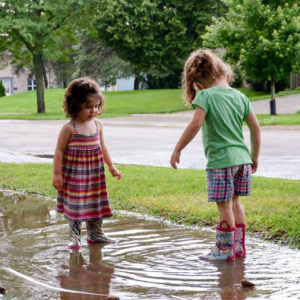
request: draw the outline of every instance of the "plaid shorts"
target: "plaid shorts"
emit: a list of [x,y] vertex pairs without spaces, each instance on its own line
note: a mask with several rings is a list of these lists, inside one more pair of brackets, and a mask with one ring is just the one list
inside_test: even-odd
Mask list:
[[206,170],[207,178],[208,202],[219,202],[228,201],[232,199],[234,195],[245,196],[250,195],[251,189],[251,183],[252,173],[251,164],[245,164],[226,168],[218,169],[210,169]]

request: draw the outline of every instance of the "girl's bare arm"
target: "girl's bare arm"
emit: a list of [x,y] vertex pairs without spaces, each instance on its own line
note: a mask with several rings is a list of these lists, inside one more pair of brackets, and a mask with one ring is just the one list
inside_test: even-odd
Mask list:
[[61,173],[62,168],[63,158],[67,143],[73,135],[74,131],[72,127],[69,123],[68,123],[63,126],[63,127],[60,132],[58,139],[56,148],[54,156],[53,173],[53,186],[58,190],[62,190],[63,188],[63,184],[62,171]]
[[246,117],[245,121],[250,131],[251,149],[251,158],[253,163],[252,166],[252,173],[256,173],[258,166],[258,159],[260,151],[261,141],[261,132],[258,121],[254,112],[252,112]]
[[178,142],[175,148],[171,157],[170,163],[173,168],[177,170],[177,164],[180,163],[180,159],[181,151],[190,143],[200,130],[206,115],[205,111],[200,107],[197,106],[194,113],[193,118],[192,120],[183,133]]
[[118,181],[119,180],[122,178],[122,174],[114,165],[111,157],[107,147],[105,143],[103,130],[103,126],[101,122],[97,120],[100,130],[100,141],[103,153],[104,162],[106,163],[109,169],[109,171],[112,175],[113,177],[117,177]]

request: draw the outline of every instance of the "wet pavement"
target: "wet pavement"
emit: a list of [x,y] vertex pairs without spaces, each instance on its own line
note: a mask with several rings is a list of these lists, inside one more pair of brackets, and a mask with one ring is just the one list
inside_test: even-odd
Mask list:
[[[191,228],[169,224],[162,221],[124,213],[119,213],[112,218],[105,220],[105,230],[110,237],[119,240],[117,244],[87,246],[86,241],[86,233],[83,229],[82,240],[84,245],[81,251],[67,249],[69,231],[67,221],[55,211],[55,202],[34,196],[28,196],[7,191],[0,191],[0,236],[1,240],[0,255],[0,285],[6,288],[5,299],[30,300],[55,299],[68,300],[66,299],[105,300],[108,295],[118,297],[122,300],[194,300],[198,299],[215,300],[270,299],[300,299],[300,274],[295,266],[300,265],[300,255],[298,251],[253,239],[247,240],[247,259],[238,259],[234,262],[202,262],[198,257],[209,250],[212,246],[215,234],[207,229]],[[255,288],[243,288],[239,282],[244,278],[255,284]]]
[[[110,119],[103,119],[105,139],[114,161],[121,164],[134,164],[160,166],[169,166],[170,156],[175,145],[185,127],[191,119],[191,112],[184,112],[174,114],[136,115],[129,117]],[[52,163],[52,159],[47,158],[43,159],[35,156],[53,156],[59,131],[66,121],[24,121],[0,120],[0,161],[9,162],[45,162]],[[300,157],[299,153],[300,145],[299,134],[300,126],[262,126],[262,145],[258,172],[257,176],[276,177],[295,179],[300,179]],[[205,169],[206,160],[204,156],[200,132],[196,137],[186,148],[182,153],[180,168],[188,168]],[[249,130],[245,126],[244,131],[246,145],[250,146]]]

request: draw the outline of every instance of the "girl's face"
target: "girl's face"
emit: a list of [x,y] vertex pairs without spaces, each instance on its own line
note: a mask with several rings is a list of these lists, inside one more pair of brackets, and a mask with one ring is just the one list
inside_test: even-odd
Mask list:
[[83,121],[90,121],[98,114],[100,103],[100,99],[97,98],[99,97],[88,96],[87,98],[87,102],[82,104],[81,111],[78,117]]

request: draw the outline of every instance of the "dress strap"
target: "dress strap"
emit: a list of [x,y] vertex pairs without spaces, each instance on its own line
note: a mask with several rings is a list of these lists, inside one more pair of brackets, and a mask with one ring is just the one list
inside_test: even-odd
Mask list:
[[94,120],[97,130],[96,134],[97,133],[99,132],[99,129],[97,121],[94,119]]

